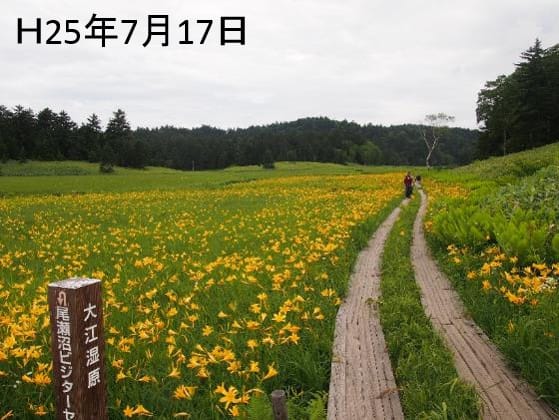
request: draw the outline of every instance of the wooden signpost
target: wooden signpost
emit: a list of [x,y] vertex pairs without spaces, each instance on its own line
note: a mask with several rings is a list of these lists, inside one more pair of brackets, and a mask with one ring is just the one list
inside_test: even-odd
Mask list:
[[285,391],[281,390],[275,390],[271,393],[271,397],[274,419],[275,420],[288,420],[288,414],[286,402],[286,395]]
[[104,358],[103,311],[101,295],[101,280],[76,278],[49,284],[48,297],[52,334],[53,372],[56,401],[56,420],[107,420],[105,371]]

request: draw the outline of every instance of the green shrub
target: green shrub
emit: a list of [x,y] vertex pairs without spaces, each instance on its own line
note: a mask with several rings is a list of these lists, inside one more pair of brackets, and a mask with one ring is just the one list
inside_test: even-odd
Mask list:
[[106,174],[115,172],[112,164],[110,163],[101,163],[99,167],[99,168],[100,173],[104,173]]

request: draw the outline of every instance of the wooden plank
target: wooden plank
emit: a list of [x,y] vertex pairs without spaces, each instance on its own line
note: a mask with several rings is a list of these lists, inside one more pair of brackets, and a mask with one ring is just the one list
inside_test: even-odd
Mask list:
[[422,305],[454,354],[457,371],[462,379],[474,385],[484,404],[483,418],[516,419],[550,419],[558,417],[546,403],[539,399],[532,389],[506,366],[501,355],[496,348],[474,323],[465,318],[463,305],[446,276],[441,272],[429,253],[423,230],[423,221],[427,206],[425,194],[420,190],[422,203],[414,224],[414,230],[411,256],[416,280],[422,292]]
[[359,420],[392,418],[403,419],[402,409],[378,315],[378,311],[374,305],[380,296],[380,262],[385,241],[401,210],[397,207],[378,229],[366,248],[358,256],[351,279],[347,297],[339,309],[336,321],[328,405],[328,420]]

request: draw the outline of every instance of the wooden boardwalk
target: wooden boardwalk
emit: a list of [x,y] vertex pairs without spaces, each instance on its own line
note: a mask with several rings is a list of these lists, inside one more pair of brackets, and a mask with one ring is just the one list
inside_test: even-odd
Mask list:
[[532,419],[551,419],[557,417],[543,401],[539,400],[532,389],[507,368],[500,353],[481,330],[470,320],[465,317],[462,303],[448,280],[440,271],[428,251],[423,232],[423,219],[426,211],[427,201],[424,193],[420,191],[422,203],[414,225],[414,235],[412,247],[412,261],[416,275],[416,280],[421,288],[423,305],[427,315],[454,354],[455,363],[459,374],[464,380],[474,385],[483,402],[483,417],[489,419],[523,420]]
[[328,404],[328,420],[404,419],[402,409],[377,311],[376,301],[380,296],[381,257],[386,239],[400,212],[399,206],[389,216],[378,229],[366,248],[359,254],[350,283],[348,295],[337,313]]

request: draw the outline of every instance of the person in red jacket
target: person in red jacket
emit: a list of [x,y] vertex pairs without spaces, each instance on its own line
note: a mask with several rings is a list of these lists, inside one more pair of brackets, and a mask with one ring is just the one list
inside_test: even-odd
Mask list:
[[413,190],[413,177],[412,177],[410,172],[407,172],[407,173],[404,179],[405,190],[405,194],[406,198],[410,198],[412,194]]

